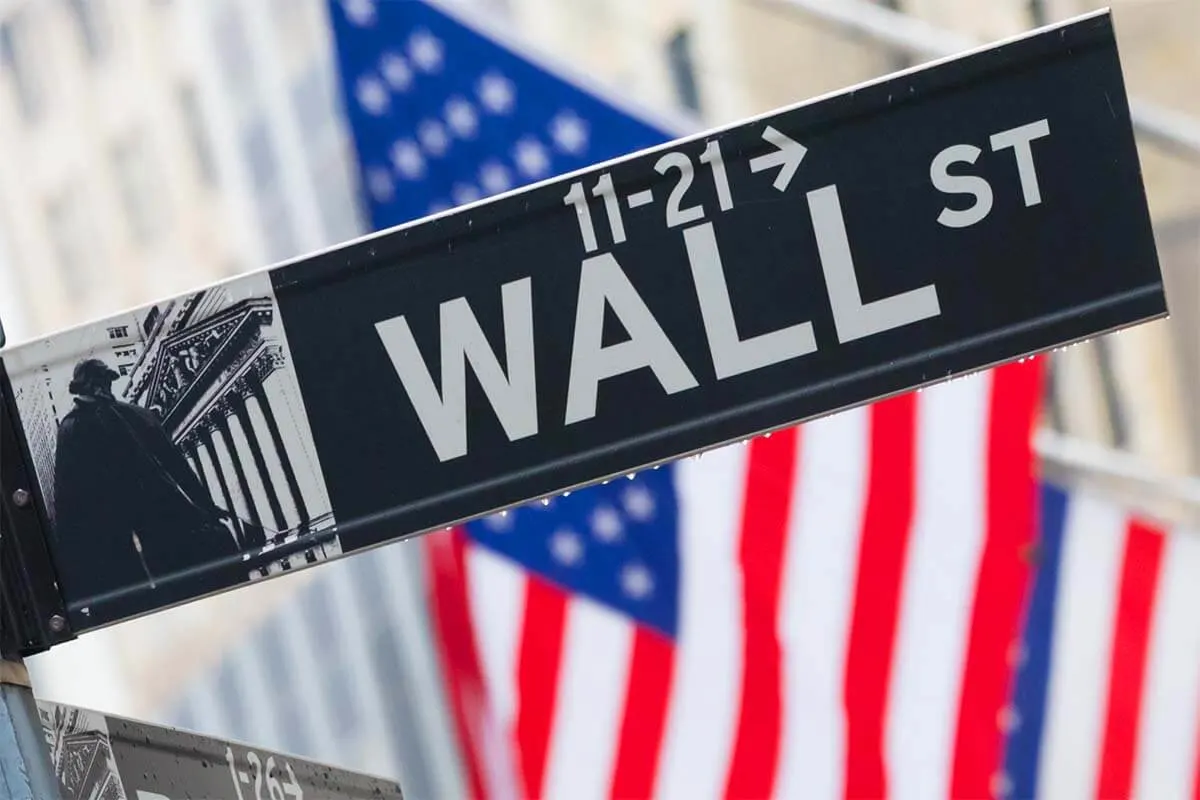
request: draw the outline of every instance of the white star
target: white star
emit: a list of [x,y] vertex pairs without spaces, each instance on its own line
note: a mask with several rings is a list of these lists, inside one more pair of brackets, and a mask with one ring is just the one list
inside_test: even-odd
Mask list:
[[473,105],[462,97],[451,97],[445,105],[445,118],[450,128],[459,136],[463,138],[472,138],[478,130],[478,116]]
[[623,532],[623,525],[619,513],[610,506],[600,506],[593,513],[590,520],[591,529],[596,538],[605,543],[612,543],[620,539]]
[[587,123],[572,111],[562,111],[550,123],[550,136],[561,150],[576,155],[582,152],[586,149],[588,141],[588,130]]
[[497,161],[489,161],[480,168],[480,182],[483,188],[490,194],[496,194],[508,190],[512,185],[511,174],[507,167]]
[[450,138],[443,125],[435,120],[425,120],[418,126],[418,137],[426,152],[434,156],[440,156],[446,153],[450,145]]
[[622,568],[620,579],[622,589],[626,595],[633,599],[638,600],[648,597],[654,591],[654,582],[652,574],[645,566],[637,563],[629,563]]
[[435,73],[442,67],[444,53],[442,42],[426,30],[422,29],[413,33],[409,40],[408,51],[411,58],[417,68],[426,73]]
[[514,151],[514,159],[520,172],[528,178],[537,178],[545,176],[550,170],[550,160],[543,145],[535,139],[529,138],[523,138],[517,142]]
[[369,113],[376,116],[383,114],[388,108],[390,104],[390,99],[387,88],[379,78],[373,75],[368,74],[359,77],[356,82],[355,91],[356,98],[362,108]]
[[356,26],[363,27],[370,25],[375,21],[376,11],[374,0],[342,0],[343,11],[349,21]]
[[366,169],[366,182],[369,193],[377,202],[389,202],[394,196],[394,184],[388,170],[383,167],[375,166]]
[[1009,733],[1016,730],[1021,725],[1021,718],[1020,714],[1015,707],[1009,705],[1004,707],[997,712],[997,726],[1002,732]]
[[642,484],[637,484],[626,489],[622,496],[622,504],[627,514],[633,519],[639,522],[646,522],[654,516],[655,504],[653,493]]
[[431,202],[426,213],[433,215],[453,208],[453,204],[445,200],[439,199]]
[[562,529],[553,534],[550,541],[551,554],[556,561],[566,566],[572,566],[579,563],[582,559],[584,554],[584,548],[579,536],[569,529]]
[[482,196],[479,188],[471,184],[463,183],[457,183],[452,188],[451,195],[457,205],[464,205],[479,200]]
[[394,52],[387,52],[380,59],[380,71],[390,87],[398,91],[405,91],[412,86],[413,74],[408,64],[402,56]]
[[410,139],[403,139],[395,142],[392,146],[390,154],[392,163],[399,175],[407,179],[414,180],[421,178],[425,172],[425,159],[418,144]]
[[505,532],[511,530],[515,525],[514,515],[506,511],[503,511],[484,518],[483,523],[490,530],[494,532]]
[[486,110],[495,114],[507,114],[515,104],[515,87],[511,81],[498,72],[489,72],[481,77],[477,86],[477,92],[480,100]]

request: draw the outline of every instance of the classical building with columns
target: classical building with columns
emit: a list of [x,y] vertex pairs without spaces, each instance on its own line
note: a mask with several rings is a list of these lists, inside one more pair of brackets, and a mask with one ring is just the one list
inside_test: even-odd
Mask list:
[[[140,317],[146,344],[125,391],[125,399],[157,412],[170,436],[180,447],[217,505],[233,512],[239,545],[244,549],[280,544],[332,529],[334,521],[296,379],[288,367],[286,345],[274,302],[263,278],[262,295],[236,298],[228,294],[234,287],[215,287],[147,309]],[[339,553],[335,540],[296,555],[312,562]]]

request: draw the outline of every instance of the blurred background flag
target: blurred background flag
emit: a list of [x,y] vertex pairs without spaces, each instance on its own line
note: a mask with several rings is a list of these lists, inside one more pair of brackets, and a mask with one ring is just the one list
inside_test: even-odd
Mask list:
[[378,230],[666,141],[673,137],[483,35],[435,5],[415,0],[331,0],[331,11],[346,112],[356,147],[372,227]]
[[1010,654],[1021,637],[1036,534],[1035,461],[1029,445],[1040,385],[1040,362],[1028,362],[857,409],[582,492],[473,522],[450,534],[425,537],[432,615],[464,757],[475,796],[752,797],[987,797],[1001,784],[1011,690],[1020,665]]
[[498,515],[425,540],[431,611],[469,781],[476,796],[748,797],[1200,797],[1200,581],[1200,535],[1154,522],[1103,496],[1034,483],[1035,464],[1023,442],[1033,417],[1037,365],[1014,366],[835,416],[563,498]]
[[1011,797],[1200,797],[1200,628],[1195,619],[1200,603],[1200,538],[1196,531],[1158,525],[1101,496],[1046,485],[1041,492],[1041,530],[1036,577],[1030,592],[1020,649],[1014,654],[1021,666],[1003,722],[1010,732],[1001,787]]
[[[461,782],[450,788],[429,781],[426,721],[397,692],[417,677],[399,666],[422,625],[395,595],[420,575],[405,573],[402,544],[322,567],[303,590],[304,616],[289,608],[268,618],[178,696],[176,724],[249,739],[278,741],[291,751],[401,776],[406,791],[417,797],[651,796],[857,798],[898,797],[1200,797],[1200,581],[1200,536],[1193,530],[1154,523],[1101,494],[1040,484],[1036,536],[1000,529],[1006,504],[983,495],[998,489],[981,461],[996,444],[995,379],[1007,369],[838,416],[476,523],[412,543],[424,551],[428,608],[458,743]],[[911,424],[916,437],[906,458],[921,462],[915,485],[884,477],[897,462],[876,447]],[[1017,571],[1018,596],[995,597],[985,570]],[[985,693],[990,668],[1000,680],[995,710],[969,699]],[[957,418],[940,436],[924,423],[949,412]],[[986,626],[1016,607],[1015,631]],[[947,443],[965,431],[966,452]]]

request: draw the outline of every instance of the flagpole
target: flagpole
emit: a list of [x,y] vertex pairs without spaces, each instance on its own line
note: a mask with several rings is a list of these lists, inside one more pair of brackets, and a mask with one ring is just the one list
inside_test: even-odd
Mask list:
[[1185,506],[1188,521],[1200,523],[1200,477],[1167,474],[1157,470],[1135,455],[1097,443],[1063,435],[1047,429],[1041,429],[1034,436],[1034,447],[1045,471],[1064,472],[1070,476],[1116,481],[1138,487],[1143,498],[1157,500],[1161,503],[1146,503],[1146,511],[1157,512],[1162,502]]
[[[970,37],[931,24],[918,18],[863,0],[756,0],[763,5],[786,8],[808,14],[851,33],[861,35],[917,58],[943,58],[979,47],[981,43]],[[1188,159],[1200,161],[1200,121],[1188,115],[1131,97],[1130,102],[1131,117],[1135,130],[1147,140]]]

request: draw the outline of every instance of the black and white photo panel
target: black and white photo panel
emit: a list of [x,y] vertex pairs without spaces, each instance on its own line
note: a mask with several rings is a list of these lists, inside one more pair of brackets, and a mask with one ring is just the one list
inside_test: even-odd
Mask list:
[[264,271],[6,350],[4,359],[43,501],[62,590],[71,612],[84,625],[120,618],[136,607],[168,604],[319,561],[341,554],[334,517],[269,275]]

